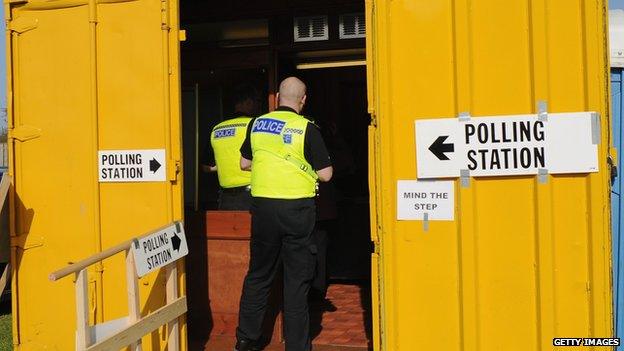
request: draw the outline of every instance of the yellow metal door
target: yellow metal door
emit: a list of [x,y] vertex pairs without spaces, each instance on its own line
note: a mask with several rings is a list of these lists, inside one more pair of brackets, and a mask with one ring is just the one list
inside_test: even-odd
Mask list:
[[[50,283],[46,277],[51,271],[182,217],[182,191],[179,97],[179,50],[178,5],[176,0],[65,0],[43,1],[7,1],[5,8],[8,19],[8,96],[10,152],[10,173],[15,177],[11,200],[12,218],[13,310],[15,347],[20,350],[72,350],[75,344],[75,307],[72,278]],[[166,154],[166,181],[99,183],[98,178],[98,150],[134,150],[138,149],[164,149]],[[91,321],[99,323],[128,315],[123,256],[119,255],[93,267],[89,274]],[[156,272],[141,279],[140,288],[143,316],[165,304],[164,272]],[[144,349],[165,349],[167,334],[160,330],[144,338]],[[184,294],[184,272],[180,263],[180,283]],[[185,325],[181,333],[185,341]]]
[[[374,290],[380,302],[374,305],[376,350],[512,351],[552,350],[554,337],[612,337],[610,268],[609,169],[607,158],[609,147],[608,72],[606,22],[607,3],[603,0],[368,0],[367,6],[369,105],[374,116],[371,131],[371,197],[375,248],[373,272],[378,272]],[[455,179],[455,221],[428,223],[397,220],[397,180],[417,178],[414,125],[415,119],[456,118],[464,111],[476,116],[536,113],[539,100],[547,102],[549,112],[595,111],[600,113],[599,173],[549,176],[544,184],[535,176],[472,178],[465,187]]]

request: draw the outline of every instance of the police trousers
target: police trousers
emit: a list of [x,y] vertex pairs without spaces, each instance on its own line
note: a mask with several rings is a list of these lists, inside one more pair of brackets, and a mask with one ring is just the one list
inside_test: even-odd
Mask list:
[[226,189],[221,189],[219,194],[218,203],[218,210],[231,210],[246,211],[250,209],[251,203],[251,196],[250,191],[248,187],[236,187],[238,188]]
[[285,351],[311,351],[308,304],[307,297],[315,269],[317,249],[312,240],[312,233],[315,223],[315,206],[314,199],[283,200],[277,199],[253,198],[251,210],[252,218],[252,226],[249,268],[244,283],[240,302],[239,323],[237,330],[237,338],[255,341],[261,337],[261,330],[267,306],[268,298],[278,267],[283,266],[283,307]]

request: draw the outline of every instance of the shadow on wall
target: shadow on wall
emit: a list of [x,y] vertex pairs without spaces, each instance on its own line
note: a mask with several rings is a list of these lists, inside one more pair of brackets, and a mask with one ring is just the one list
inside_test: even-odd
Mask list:
[[[15,227],[15,233],[18,237],[15,249],[15,267],[13,267],[13,272],[19,271],[19,269],[24,250],[27,249],[26,244],[32,223],[34,219],[35,213],[34,209],[28,207],[24,204],[19,196],[16,193],[13,198],[16,211],[15,216],[16,220]],[[0,236],[0,251],[2,254],[0,257],[0,262],[6,262],[10,261],[11,244],[10,241],[10,233],[8,229],[8,204],[8,200],[6,205],[2,212],[2,218],[0,222],[4,229],[5,222],[7,227],[6,231],[3,230]],[[5,251],[9,252],[7,256],[5,256]],[[14,190],[11,188],[10,192]]]

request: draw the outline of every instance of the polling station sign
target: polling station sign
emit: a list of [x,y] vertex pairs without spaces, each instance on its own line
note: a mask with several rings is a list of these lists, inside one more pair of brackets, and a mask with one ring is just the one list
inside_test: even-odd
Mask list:
[[165,266],[188,254],[188,247],[185,236],[183,224],[180,222],[174,222],[173,224],[144,237],[134,241],[132,248],[135,259],[136,270],[139,278],[157,269]]
[[166,154],[164,149],[146,149],[142,150],[102,150],[98,151],[99,182],[155,182],[166,181]]
[[458,177],[463,174],[474,176],[498,176],[575,173],[589,173],[598,171],[598,144],[600,137],[598,114],[590,112],[579,112],[575,113],[553,113],[541,118],[538,114],[466,118],[456,118],[421,120],[415,122],[417,165],[417,178],[433,178]]

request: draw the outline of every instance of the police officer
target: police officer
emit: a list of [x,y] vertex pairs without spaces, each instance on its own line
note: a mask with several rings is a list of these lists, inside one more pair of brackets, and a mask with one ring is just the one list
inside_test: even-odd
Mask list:
[[235,90],[236,101],[234,107],[236,112],[233,117],[218,124],[212,130],[210,141],[210,147],[207,151],[207,162],[202,167],[205,172],[217,172],[219,184],[221,188],[218,202],[219,210],[248,210],[251,204],[250,186],[251,178],[251,172],[240,170],[240,147],[245,138],[248,125],[257,110],[258,102],[257,92],[252,86],[238,86]]
[[310,351],[311,347],[307,296],[314,273],[317,249],[311,236],[315,223],[315,198],[317,181],[328,182],[331,178],[333,171],[328,153],[319,130],[315,125],[299,114],[306,102],[306,86],[298,78],[290,77],[280,83],[278,98],[279,107],[274,111],[255,119],[250,126],[246,139],[241,148],[241,169],[251,169],[252,217],[251,257],[241,296],[236,351],[258,350],[256,343],[261,335],[261,327],[267,306],[268,295],[278,267],[283,265],[284,287],[284,334],[286,351]]

